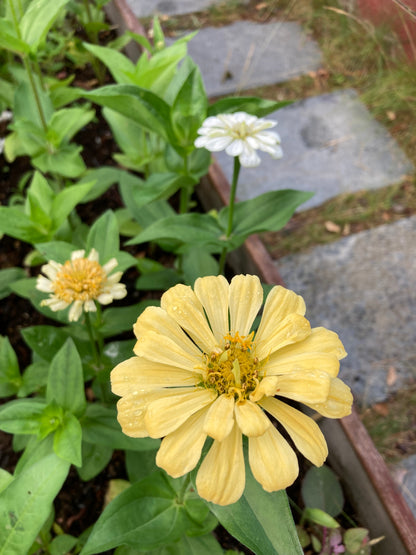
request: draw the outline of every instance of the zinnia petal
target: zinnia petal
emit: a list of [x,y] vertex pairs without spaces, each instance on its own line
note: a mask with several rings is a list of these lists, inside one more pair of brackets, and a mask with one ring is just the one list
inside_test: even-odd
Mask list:
[[296,455],[288,443],[274,426],[270,426],[262,436],[249,438],[249,464],[254,477],[262,486],[267,492],[277,491],[289,487],[294,481],[298,475],[299,469]]
[[194,373],[168,365],[153,362],[135,356],[120,363],[115,367],[111,373],[112,392],[120,396],[126,395],[135,390],[143,391],[168,387],[178,387],[195,386],[200,379],[200,374]]
[[152,401],[149,405],[145,417],[145,421],[150,437],[156,438],[163,437],[174,431],[193,414],[202,408],[212,403],[216,397],[216,393],[209,389],[197,388],[190,389],[190,391]]
[[133,327],[133,331],[138,339],[143,335],[149,331],[153,331],[162,336],[166,336],[174,340],[177,345],[193,357],[198,358],[201,356],[201,352],[198,348],[189,338],[183,330],[171,316],[162,308],[153,306],[148,306],[138,318]]
[[263,435],[271,423],[265,414],[258,405],[248,400],[241,402],[237,402],[235,406],[235,414],[237,423],[242,433],[249,437],[255,437]]
[[[195,293],[199,300],[202,304],[205,311],[213,333],[219,343],[229,331],[228,312],[228,295],[229,285],[227,280],[222,276],[209,276],[200,278],[195,281],[194,287]],[[219,298],[222,301],[219,304]]]
[[203,425],[206,415],[206,410],[205,408],[192,415],[176,430],[168,435],[162,440],[161,445],[156,457],[156,464],[163,469],[170,475],[175,478],[182,476],[193,469],[200,459],[202,449],[207,436],[203,429]]
[[256,336],[256,353],[259,359],[262,360],[266,358],[276,351],[279,350],[288,345],[302,341],[310,334],[310,325],[307,319],[300,315],[295,313],[291,313],[279,324],[276,324],[273,334],[272,331],[268,337],[262,332],[262,339],[258,341]]
[[289,373],[278,377],[277,388],[277,395],[289,398],[302,403],[325,403],[329,393],[331,380],[330,376],[324,372],[313,370],[311,371],[301,371]]
[[353,400],[352,394],[350,388],[338,378],[331,379],[331,381],[329,393],[326,401],[322,403],[305,403],[311,408],[326,417],[331,418],[341,418],[350,414]]
[[261,400],[259,404],[282,424],[289,434],[299,451],[316,466],[321,466],[325,460],[328,453],[326,441],[319,427],[314,420],[290,406],[274,398],[267,397]]
[[275,286],[269,293],[266,299],[261,320],[256,335],[256,342],[260,342],[274,333],[279,324],[290,314],[295,313],[304,316],[306,311],[305,303],[302,297],[291,291],[281,286]]
[[199,469],[196,479],[196,485],[199,495],[203,498],[219,505],[228,505],[238,501],[244,491],[245,483],[245,469],[242,444],[242,435],[237,425],[234,425],[233,429],[224,441],[220,442],[215,440]]
[[[290,353],[282,356],[282,351],[286,351],[287,347],[272,354],[268,359],[264,367],[264,371],[267,376],[284,374],[296,371],[303,371],[318,370],[323,371],[332,377],[337,377],[340,365],[338,359],[335,355],[327,353],[300,352],[292,355]],[[298,351],[309,337],[300,343],[292,346],[294,347],[298,346]]]
[[347,354],[341,341],[336,333],[323,327],[312,328],[310,335],[300,343],[284,347],[283,349],[279,351],[279,356],[283,357],[296,355],[304,353],[323,353],[332,354],[336,356],[338,360],[343,359]]
[[250,332],[251,327],[256,316],[262,304],[263,298],[263,290],[258,276],[240,275],[234,277],[231,281],[229,289],[230,325],[230,330],[232,334],[237,332],[242,336],[247,336]]
[[218,344],[209,326],[206,318],[204,314],[202,305],[193,291],[191,287],[179,284],[170,289],[162,295],[161,302],[161,306],[190,336],[201,349],[207,353],[212,352]]
[[204,424],[204,431],[211,437],[219,441],[223,441],[232,430],[234,423],[234,406],[235,404],[233,396],[221,395],[213,402],[207,413]]
[[169,337],[158,334],[152,331],[148,331],[147,333],[141,336],[134,346],[134,353],[151,361],[174,366],[188,370],[193,371],[198,364],[200,364],[202,359],[197,358],[183,349],[173,340]]

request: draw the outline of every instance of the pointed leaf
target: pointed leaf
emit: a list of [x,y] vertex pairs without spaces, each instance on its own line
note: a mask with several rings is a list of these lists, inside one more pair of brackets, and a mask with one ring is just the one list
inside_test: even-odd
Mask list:
[[282,101],[278,102],[256,97],[241,97],[229,97],[218,100],[208,107],[208,116],[213,116],[226,113],[233,113],[238,111],[242,111],[259,117],[263,117],[283,107],[292,103],[292,101]]
[[76,466],[81,466],[82,462],[81,448],[82,440],[82,428],[77,418],[72,413],[66,413],[61,424],[56,430],[54,435],[53,444],[54,452],[61,458]]
[[20,374],[19,366],[16,354],[7,337],[0,336],[0,397],[5,397],[13,395],[17,392],[22,382],[22,378]]
[[68,473],[70,464],[53,454],[49,454],[26,469],[10,483],[0,496],[0,555],[21,555],[28,552],[50,512],[53,500],[59,491]]
[[24,41],[31,45],[32,51],[35,51],[39,45],[45,38],[50,28],[58,16],[61,9],[70,0],[32,0],[25,12],[19,24],[20,30]]
[[55,356],[51,362],[47,387],[46,398],[48,403],[54,401],[65,410],[77,416],[81,416],[85,410],[86,404],[82,363],[80,357],[72,339],[68,338],[65,343]]
[[114,214],[111,210],[107,210],[100,218],[95,221],[89,232],[87,239],[86,249],[89,254],[92,248],[95,248],[99,254],[99,260],[102,265],[112,258],[117,256],[119,249],[119,233],[117,220]]

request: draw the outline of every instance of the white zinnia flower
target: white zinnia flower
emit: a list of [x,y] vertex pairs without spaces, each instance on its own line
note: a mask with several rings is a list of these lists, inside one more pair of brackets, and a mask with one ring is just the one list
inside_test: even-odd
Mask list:
[[84,257],[85,250],[79,250],[72,252],[71,259],[62,264],[52,261],[42,266],[41,270],[45,275],[38,275],[36,289],[50,294],[49,298],[42,301],[40,306],[48,306],[53,311],[63,310],[72,305],[69,312],[69,321],[77,321],[83,312],[93,312],[97,310],[94,300],[104,305],[111,303],[115,299],[120,299],[125,297],[127,293],[125,285],[118,283],[123,273],[119,272],[109,275],[118,263],[115,257],[102,266],[98,262],[99,256],[96,250],[92,249],[87,258]]
[[255,167],[259,165],[261,160],[255,150],[260,150],[268,153],[275,159],[281,158],[283,154],[280,145],[280,138],[278,134],[267,130],[277,125],[276,121],[261,118],[242,112],[227,114],[220,114],[206,119],[198,132],[199,136],[194,143],[197,148],[203,147],[212,152],[225,150],[228,155],[239,158],[241,165],[245,167]]

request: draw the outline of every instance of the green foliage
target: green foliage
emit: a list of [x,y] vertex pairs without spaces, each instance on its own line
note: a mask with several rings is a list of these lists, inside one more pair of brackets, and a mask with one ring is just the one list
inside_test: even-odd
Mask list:
[[53,454],[49,454],[36,462],[14,478],[0,494],[0,554],[5,555],[20,555],[27,553],[50,512],[53,500],[60,489],[67,475],[70,464]]

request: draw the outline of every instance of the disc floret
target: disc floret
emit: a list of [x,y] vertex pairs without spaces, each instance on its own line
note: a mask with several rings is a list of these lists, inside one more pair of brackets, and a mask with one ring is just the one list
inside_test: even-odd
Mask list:
[[240,336],[238,332],[233,335],[229,333],[224,337],[224,346],[221,351],[203,355],[205,359],[206,376],[204,382],[204,387],[214,389],[220,395],[224,394],[234,396],[235,400],[245,400],[257,387],[261,378],[259,379],[260,364],[254,352],[254,345],[253,340],[254,332],[247,336]]

